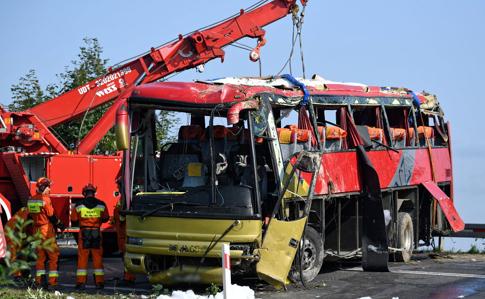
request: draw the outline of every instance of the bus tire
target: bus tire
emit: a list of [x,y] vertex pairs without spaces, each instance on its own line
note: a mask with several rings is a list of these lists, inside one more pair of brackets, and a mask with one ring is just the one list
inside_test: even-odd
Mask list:
[[[322,239],[320,235],[315,229],[311,227],[306,227],[305,239],[303,249],[301,252],[301,256],[303,268],[302,272],[303,280],[304,282],[308,282],[314,279],[319,273],[323,263],[324,256],[323,243]],[[297,261],[300,257],[297,251],[297,253],[292,266],[288,275],[288,278],[293,282],[301,282],[300,273],[300,263]]]
[[401,262],[410,262],[413,251],[414,245],[414,231],[412,219],[409,213],[400,212],[398,213],[397,232],[397,248],[402,249],[402,251],[398,251],[395,253],[396,261]]

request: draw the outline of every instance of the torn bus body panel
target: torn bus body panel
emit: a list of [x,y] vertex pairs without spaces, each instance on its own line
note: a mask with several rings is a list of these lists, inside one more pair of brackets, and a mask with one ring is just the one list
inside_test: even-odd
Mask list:
[[465,224],[458,214],[455,208],[452,200],[440,189],[438,185],[432,181],[424,182],[422,184],[431,194],[437,200],[441,207],[454,232],[459,232],[465,228]]
[[383,210],[382,194],[379,182],[379,177],[372,163],[361,145],[358,145],[357,152],[361,166],[362,180],[364,188],[363,197],[363,218],[362,247],[363,257],[362,255],[363,269],[366,271],[380,271],[387,272],[388,268],[387,263],[389,259],[388,244],[386,228]]

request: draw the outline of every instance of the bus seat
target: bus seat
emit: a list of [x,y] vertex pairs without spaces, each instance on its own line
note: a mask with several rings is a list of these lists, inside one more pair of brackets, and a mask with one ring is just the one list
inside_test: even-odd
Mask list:
[[298,151],[306,150],[310,150],[312,145],[311,144],[312,134],[311,130],[300,129],[296,130],[297,138],[297,139],[295,151],[300,152]]
[[[250,137],[249,129],[243,129],[241,135],[242,133],[241,143],[249,143],[249,135]],[[257,138],[256,136],[255,141],[255,143],[261,143],[263,142],[263,138]]]
[[324,143],[325,142],[326,128],[323,126],[318,126],[318,130],[320,141]]
[[392,139],[392,144],[391,142],[392,147],[397,147],[397,148],[406,146],[406,142],[407,136],[406,129],[400,128],[390,128],[390,131]]
[[[370,136],[371,140],[375,140],[381,143],[382,143],[383,139],[383,129],[372,127],[366,126],[368,130],[369,134],[369,138]],[[372,147],[375,149],[380,147],[380,145],[374,142],[372,142]]]
[[291,156],[296,150],[297,134],[296,132],[286,128],[278,128],[277,130],[280,143],[280,147],[282,155],[283,160],[285,160]]
[[[261,194],[261,199],[262,201],[266,200],[267,195],[268,183],[268,178],[265,159],[263,154],[263,156],[257,156],[257,174],[259,186]],[[248,159],[248,163],[244,170],[243,175],[240,182],[240,185],[254,186],[255,182],[253,178],[252,171],[251,159]]]
[[186,125],[180,127],[178,135],[178,142],[181,143],[185,142],[188,143],[199,143],[200,138],[202,133],[202,128],[198,125]]
[[[280,141],[280,145],[282,146],[282,151],[287,151],[287,158],[295,152],[299,152],[303,150],[310,150],[312,145],[311,144],[312,133],[311,130],[302,129],[298,129],[296,125],[288,125],[283,128],[279,128],[277,129]],[[290,144],[292,145],[285,145]]]
[[227,128],[227,138],[225,152],[226,158],[229,159],[231,149],[235,146],[241,143],[243,143],[244,133],[244,129],[237,126],[232,126],[234,127]]
[[347,136],[347,132],[339,127],[334,126],[332,127],[326,127],[325,130],[325,149],[329,151],[334,151],[341,150],[342,148],[342,138],[344,138]]
[[163,185],[168,184],[170,188],[176,188],[180,186],[184,171],[185,166],[190,163],[200,163],[202,160],[202,155],[200,147],[198,145],[191,143],[170,143],[162,146],[160,156],[160,180]]
[[[219,125],[215,125],[217,126],[213,126],[214,146],[215,159],[215,163],[223,162],[223,160],[219,153],[225,154],[225,151],[227,147],[227,140],[228,130],[225,126]],[[204,132],[201,138],[201,144],[203,160],[203,164],[209,165],[211,164],[210,143],[210,137],[209,139],[210,133],[210,127],[207,127]]]
[[[426,136],[429,140],[432,146],[434,145],[434,130],[432,127],[426,126],[420,126],[416,129],[418,130],[419,146],[426,146],[426,139],[424,134],[426,131]],[[417,145],[415,138],[414,129],[415,128],[409,128],[411,141],[411,145]]]
[[205,164],[199,163],[189,163],[185,165],[184,178],[182,186],[182,188],[202,186],[206,185],[206,177],[207,169]]

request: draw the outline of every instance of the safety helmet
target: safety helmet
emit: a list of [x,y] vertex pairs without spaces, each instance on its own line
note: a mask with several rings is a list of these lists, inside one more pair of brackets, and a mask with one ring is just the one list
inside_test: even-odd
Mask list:
[[123,177],[119,176],[115,179],[115,183],[119,185],[122,183],[122,178]]
[[41,177],[37,180],[36,185],[39,189],[42,186],[48,186],[53,185],[53,183],[49,178],[45,177]]
[[96,193],[97,187],[96,188],[93,184],[89,183],[88,184],[84,186],[82,190],[82,192],[83,196],[85,192],[90,191],[94,191],[92,192]]

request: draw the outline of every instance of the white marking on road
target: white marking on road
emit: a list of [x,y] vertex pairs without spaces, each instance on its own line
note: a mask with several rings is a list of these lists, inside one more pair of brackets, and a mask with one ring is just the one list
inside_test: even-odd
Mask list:
[[436,272],[415,271],[401,270],[392,271],[392,272],[397,273],[408,274],[429,275],[440,276],[457,277],[474,278],[485,279],[485,275],[470,274],[462,273],[456,273]]
[[[455,277],[474,278],[485,279],[485,275],[472,274],[462,273],[458,273],[436,272],[417,271],[401,270],[395,270],[391,269],[390,272],[393,273],[408,274],[429,275],[438,276]],[[344,270],[349,271],[363,272],[362,268],[358,267],[355,267],[346,269]]]

